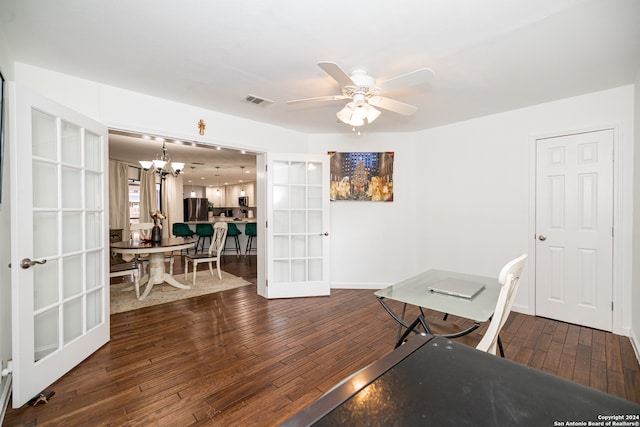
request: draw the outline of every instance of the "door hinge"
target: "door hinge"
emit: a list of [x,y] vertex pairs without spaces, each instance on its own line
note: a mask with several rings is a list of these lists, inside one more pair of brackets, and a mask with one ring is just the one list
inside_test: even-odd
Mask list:
[[611,310],[614,311],[614,303],[615,302],[611,301]]
[[612,239],[614,236],[614,227],[612,227],[611,231]]
[[265,282],[265,287],[268,287],[268,279],[266,279]]

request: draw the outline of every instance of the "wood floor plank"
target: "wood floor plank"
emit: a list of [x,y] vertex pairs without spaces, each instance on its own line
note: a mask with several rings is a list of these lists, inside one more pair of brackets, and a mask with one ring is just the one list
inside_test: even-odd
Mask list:
[[[332,290],[331,297],[267,300],[256,295],[255,257],[227,256],[223,261],[225,271],[242,276],[253,285],[111,316],[111,341],[50,387],[56,394],[47,405],[8,409],[2,426],[188,426],[276,426],[315,400],[341,380],[393,350],[398,326],[382,308],[371,290]],[[512,312],[500,335],[507,358],[640,403],[640,367],[628,338],[552,320]],[[427,319],[436,329],[447,332],[465,329],[473,323],[452,315],[444,322],[442,313],[426,312]],[[456,341],[472,346],[479,342],[487,325]],[[409,306],[406,319],[414,319],[421,311]],[[176,272],[180,274],[181,262],[176,261]],[[393,309],[401,312],[402,304],[396,304]]]

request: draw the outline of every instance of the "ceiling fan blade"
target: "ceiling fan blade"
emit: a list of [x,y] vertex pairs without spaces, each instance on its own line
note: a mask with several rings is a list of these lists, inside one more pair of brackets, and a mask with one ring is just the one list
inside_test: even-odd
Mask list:
[[348,74],[343,71],[336,63],[323,61],[318,63],[318,66],[321,68],[334,79],[342,86],[356,86],[356,85]]
[[433,70],[427,68],[423,68],[391,78],[378,84],[378,86],[383,91],[391,91],[399,89],[426,83],[432,80],[434,76]]
[[332,95],[328,96],[325,96],[308,98],[292,100],[285,102],[288,104],[300,103],[305,102],[313,102],[332,101],[337,100],[350,99],[346,96],[342,95]]
[[385,97],[381,96],[373,96],[368,101],[370,105],[394,112],[403,115],[408,116],[413,114],[419,109],[415,106],[411,105]]

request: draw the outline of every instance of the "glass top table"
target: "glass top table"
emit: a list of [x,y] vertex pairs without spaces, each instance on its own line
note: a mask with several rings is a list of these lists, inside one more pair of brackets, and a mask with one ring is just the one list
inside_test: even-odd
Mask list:
[[[422,325],[427,333],[433,334],[422,314],[411,324],[407,323],[404,318],[407,304],[440,312],[472,320],[475,324],[465,331],[444,335],[451,338],[465,335],[474,330],[482,323],[490,319],[494,312],[501,286],[496,278],[473,275],[448,271],[432,269],[375,292],[374,294],[388,313],[400,324],[399,333],[403,327],[408,329],[398,342],[398,346],[409,332],[414,329],[418,324]],[[430,291],[428,287],[446,278],[451,278],[483,283],[485,287],[472,298],[467,298]],[[405,304],[401,316],[394,312],[385,301],[385,299],[397,301]]]

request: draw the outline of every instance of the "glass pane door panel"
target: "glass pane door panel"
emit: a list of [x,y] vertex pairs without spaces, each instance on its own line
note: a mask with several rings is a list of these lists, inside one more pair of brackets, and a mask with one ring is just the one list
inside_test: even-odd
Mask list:
[[289,258],[289,240],[288,236],[274,236],[274,258]]
[[274,271],[273,278],[276,283],[289,283],[289,261],[276,260],[273,264],[274,266]]
[[78,208],[82,207],[82,182],[81,171],[73,168],[63,167],[62,170],[62,187],[64,190],[62,194],[62,208]]
[[307,208],[312,209],[322,209],[322,187],[309,187],[307,190],[308,197],[307,200]]
[[323,279],[322,273],[323,269],[323,263],[321,259],[310,259],[308,263],[309,277],[309,281],[319,281]]
[[57,130],[56,119],[53,117],[36,110],[32,110],[32,155],[52,160],[57,160]]
[[33,238],[34,242],[33,247],[34,255],[34,259],[46,258],[58,255],[58,226],[57,213],[53,212],[33,212]]
[[298,186],[293,186],[289,188],[291,193],[290,208],[293,209],[305,209],[307,204],[306,203],[306,187]]
[[307,183],[310,185],[315,185],[322,186],[322,164],[318,163],[310,162],[307,167],[308,174],[307,175]]
[[85,134],[85,168],[98,172],[103,172],[103,160],[102,155],[103,151],[102,142],[101,138],[97,135],[93,133],[86,131]]
[[289,188],[284,186],[273,186],[273,209],[289,209]]
[[306,211],[292,211],[291,214],[291,225],[290,223],[292,233],[304,233],[307,231],[306,216]]
[[63,240],[63,253],[68,253],[82,250],[82,240],[83,236],[82,229],[82,214],[78,212],[63,212],[62,236]]
[[308,233],[318,234],[322,233],[323,226],[322,221],[322,212],[318,211],[308,211]]
[[59,339],[58,328],[59,324],[58,307],[56,307],[34,316],[34,361],[42,360],[43,358],[57,350],[59,347],[58,343]]
[[308,235],[308,257],[321,257],[323,253],[323,239],[326,237],[319,235]]
[[278,185],[287,184],[289,183],[289,171],[288,162],[277,161],[273,163],[273,180],[274,184]]
[[63,307],[63,336],[65,345],[81,335],[83,331],[82,298],[77,298],[65,303]]
[[34,208],[58,208],[58,191],[57,166],[49,163],[34,161],[32,165],[33,169],[32,175],[33,183],[33,204]]
[[88,293],[86,297],[87,301],[86,320],[87,330],[90,330],[94,327],[102,323],[103,319],[103,311],[102,288],[95,291]]
[[291,264],[292,268],[292,275],[291,280],[295,282],[306,282],[307,280],[306,260],[292,260]]
[[273,221],[274,233],[278,234],[283,233],[289,233],[289,211],[273,211]]
[[292,236],[291,241],[291,256],[295,258],[301,258],[307,256],[306,237],[304,236]]
[[101,286],[104,280],[103,278],[102,263],[103,250],[98,251],[94,251],[86,253],[86,286],[87,290],[89,290]]
[[290,167],[290,183],[293,184],[303,185],[307,183],[306,176],[306,162],[291,162]]
[[63,298],[67,299],[76,295],[82,292],[82,282],[83,278],[82,263],[82,257],[80,256],[64,257],[62,262],[63,268]]
[[90,172],[85,172],[85,207],[88,209],[102,209],[102,201],[103,197],[102,192],[102,185],[101,174]]
[[103,235],[102,228],[102,213],[92,213],[88,212],[86,215],[86,223],[85,227],[86,235],[86,248],[91,249],[98,248],[102,246]]
[[81,166],[81,129],[75,125],[62,121],[61,124],[61,162],[77,166]]
[[33,296],[34,310],[39,310],[50,305],[58,303],[59,299],[58,266],[58,260],[54,259],[50,259],[44,264],[38,265],[37,268],[33,268],[34,280]]

